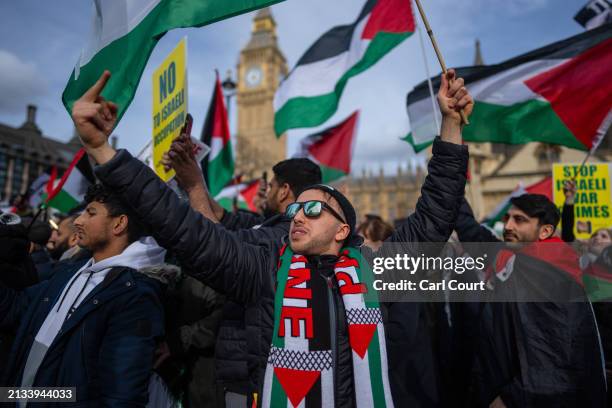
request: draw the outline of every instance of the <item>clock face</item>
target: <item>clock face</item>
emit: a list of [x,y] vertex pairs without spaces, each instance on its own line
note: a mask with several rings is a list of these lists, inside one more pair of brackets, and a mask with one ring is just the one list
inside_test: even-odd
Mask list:
[[254,66],[256,67],[250,67],[247,71],[245,77],[246,82],[247,86],[252,88],[257,86],[260,85],[263,78],[263,73],[260,67]]

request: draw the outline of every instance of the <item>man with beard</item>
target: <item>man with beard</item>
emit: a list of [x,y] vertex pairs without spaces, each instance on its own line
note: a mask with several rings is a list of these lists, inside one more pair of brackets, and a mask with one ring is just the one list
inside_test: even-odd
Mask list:
[[78,213],[59,218],[57,228],[52,229],[51,236],[46,246],[52,259],[60,262],[65,261],[76,261],[91,257],[91,253],[87,250],[78,246],[78,236],[74,222],[78,216]]
[[[157,282],[136,271],[163,262],[165,251],[150,237],[143,238],[143,229],[127,205],[115,194],[98,184],[90,187],[85,197],[87,208],[74,222],[78,237],[78,244],[91,250],[93,257],[86,262],[67,264],[60,270],[56,270],[50,279],[23,290],[14,290],[0,283],[0,328],[17,327],[17,333],[8,364],[2,367],[4,374],[1,385],[14,387],[75,387],[74,400],[78,406],[144,406],[147,402],[149,378],[152,372],[155,342],[163,333],[163,316],[159,297],[162,290]],[[24,400],[18,403],[21,408],[28,403]]]
[[[570,246],[554,235],[560,216],[558,209],[546,196],[534,194],[525,194],[511,199],[511,206],[504,218],[503,238],[507,249],[496,249],[495,261],[489,270],[488,283],[495,287],[489,302],[481,304],[479,320],[479,331],[474,339],[476,391],[480,406],[501,407],[573,407],[577,406],[604,407],[606,397],[606,382],[598,331],[593,312],[584,290],[577,254]],[[476,222],[469,206],[465,199],[457,221],[456,229],[462,242],[500,242],[490,231]]]
[[58,219],[57,228],[52,228],[51,235],[47,243],[46,247],[52,259],[56,261],[61,260],[63,254],[70,249],[77,246],[78,237],[74,225],[74,221],[77,216],[73,215],[71,216],[63,216]]

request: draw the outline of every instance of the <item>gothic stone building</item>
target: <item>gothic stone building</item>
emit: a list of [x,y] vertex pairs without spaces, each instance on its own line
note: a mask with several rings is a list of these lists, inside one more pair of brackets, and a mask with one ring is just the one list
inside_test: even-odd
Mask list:
[[26,192],[31,182],[54,165],[58,168],[58,175],[63,173],[80,147],[79,141],[73,138],[69,143],[63,143],[43,135],[36,122],[36,107],[30,104],[27,108],[26,121],[19,127],[14,127],[4,124],[0,124],[0,201],[9,200],[17,194]]

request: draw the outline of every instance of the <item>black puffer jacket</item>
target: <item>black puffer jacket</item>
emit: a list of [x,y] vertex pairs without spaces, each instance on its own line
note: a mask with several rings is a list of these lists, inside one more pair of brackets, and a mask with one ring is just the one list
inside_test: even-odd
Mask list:
[[[477,314],[464,315],[466,320],[477,320],[476,338],[464,338],[466,342],[474,342],[473,359],[474,396],[479,402],[472,405],[487,407],[499,396],[507,407],[604,407],[606,383],[598,332],[594,314],[583,287],[573,279],[570,269],[578,267],[577,257],[570,246],[558,241],[537,257],[518,252],[513,263],[511,276],[503,283],[494,279],[495,289],[489,294],[491,301],[480,303]],[[490,231],[475,220],[469,204],[464,199],[457,221],[457,232],[465,248],[478,248],[472,242],[500,242]],[[506,301],[506,299],[539,299],[539,301]],[[566,301],[560,301],[558,293],[567,293]],[[488,254],[495,253],[489,245]],[[538,288],[548,288],[544,293]],[[464,376],[470,374],[466,367]],[[474,257],[475,251],[467,250]]]
[[[206,219],[183,202],[146,166],[122,150],[110,161],[96,169],[97,176],[106,185],[118,193],[131,205],[142,222],[154,231],[154,235],[162,245],[174,249],[181,260],[189,266],[191,270],[202,271],[196,276],[213,288],[247,305],[256,315],[253,321],[261,323],[263,335],[253,341],[258,352],[257,367],[258,378],[263,378],[271,341],[274,316],[274,294],[281,241],[261,241],[256,244],[246,244],[224,228]],[[467,147],[443,142],[439,138],[433,144],[433,156],[429,164],[429,174],[425,181],[415,212],[390,237],[390,241],[409,242],[446,241],[452,232],[461,198],[464,194],[468,156]],[[354,401],[350,358],[345,365],[338,363],[335,395],[337,399],[337,406],[354,406]],[[340,357],[351,351],[339,349]],[[264,383],[260,379],[259,388]]]
[[[215,364],[218,385],[224,390],[246,395],[251,392],[256,391],[256,383],[258,379],[249,377],[248,363],[249,345],[251,345],[250,355],[257,354],[254,344],[247,339],[255,339],[261,336],[259,324],[251,319],[245,319],[245,315],[257,313],[253,310],[246,310],[244,304],[228,299],[223,306],[222,317],[219,328],[215,350]],[[236,213],[226,212],[221,220],[221,224],[227,229],[236,233],[242,241],[255,244],[260,240],[278,241],[284,236],[288,234],[290,221],[282,215],[274,216],[266,220],[252,213],[240,211]],[[257,375],[256,369],[252,374]]]

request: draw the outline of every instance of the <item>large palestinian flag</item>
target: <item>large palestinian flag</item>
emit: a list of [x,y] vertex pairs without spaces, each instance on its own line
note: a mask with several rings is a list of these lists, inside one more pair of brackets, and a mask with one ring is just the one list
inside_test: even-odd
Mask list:
[[117,0],[111,1],[93,0],[94,15],[88,45],[83,49],[62,96],[63,103],[70,114],[74,102],[97,81],[103,71],[108,69],[113,74],[102,94],[108,100],[114,101],[119,106],[118,119],[122,117],[132,100],[149,57],[160,38],[171,29],[185,27],[198,27],[282,1],[278,0]]
[[202,130],[201,141],[212,149],[206,158],[202,161],[202,170],[211,196],[216,197],[226,185],[230,183],[233,177],[234,171],[234,164],[228,119],[220,80],[217,73],[216,81],[204,126]]
[[329,183],[348,175],[350,172],[355,137],[358,121],[359,111],[355,111],[352,115],[339,124],[315,134],[308,136],[301,141],[300,151],[293,157],[301,157],[308,158],[319,165],[321,169],[323,183]]
[[[464,140],[472,142],[489,142],[515,144],[538,142],[561,145],[581,150],[595,149],[612,123],[612,25],[606,25],[520,56],[496,65],[462,68],[458,69],[458,75],[464,78],[468,89],[476,101],[473,113],[470,119],[471,125],[466,127],[463,132]],[[416,152],[422,150],[431,144],[437,133],[428,85],[426,81],[416,87],[407,97],[407,104],[412,130],[405,140],[412,144]],[[439,87],[440,78],[432,78],[435,88]]]
[[80,149],[75,156],[67,169],[58,181],[54,177],[49,180],[50,184],[47,187],[47,194],[45,198],[46,206],[56,209],[63,213],[67,213],[82,202],[89,186],[95,182],[95,178],[86,153],[84,149]]
[[275,130],[278,137],[290,128],[314,127],[322,124],[334,114],[345,86],[350,78],[364,71],[373,65],[396,46],[413,33],[415,25],[411,8],[411,0],[368,0],[356,21],[350,25],[336,26],[321,36],[304,54],[279,88],[275,96]]
[[553,190],[552,177],[547,177],[542,180],[526,187],[521,183],[516,187],[514,191],[501,202],[496,207],[482,222],[492,228],[493,228],[497,222],[501,222],[511,206],[510,200],[513,198],[518,197],[524,194],[538,194],[545,195],[552,203],[553,199]]

